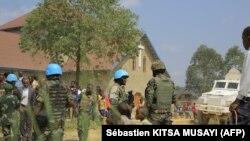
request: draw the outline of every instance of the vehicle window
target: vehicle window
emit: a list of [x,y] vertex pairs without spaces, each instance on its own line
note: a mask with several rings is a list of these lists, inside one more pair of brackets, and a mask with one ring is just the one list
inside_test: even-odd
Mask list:
[[217,82],[215,86],[215,88],[225,88],[225,84],[227,83],[224,82]]
[[230,82],[228,85],[228,89],[237,89],[238,87],[238,83],[234,83]]

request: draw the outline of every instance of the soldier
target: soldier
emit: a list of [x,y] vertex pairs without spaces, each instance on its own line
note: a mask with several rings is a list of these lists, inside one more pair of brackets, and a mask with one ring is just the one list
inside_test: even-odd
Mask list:
[[[124,86],[126,85],[127,79],[129,76],[128,72],[126,70],[122,69],[119,70],[117,70],[114,75],[114,84],[111,88],[109,94],[110,101],[111,107],[111,112],[113,112],[113,114],[111,115],[116,116],[111,118],[115,121],[113,121],[113,124],[122,124],[120,120],[120,119],[117,114],[114,113],[120,113],[117,111],[117,107],[119,103],[123,102],[128,104],[129,100],[128,99],[128,95],[125,91],[125,87]],[[131,118],[130,116],[129,118]]]
[[17,81],[17,76],[15,74],[11,73],[9,74],[8,75],[6,81],[8,83],[12,85],[14,89],[13,90],[13,95],[16,95],[19,101],[21,101],[21,95],[20,91],[15,85]]
[[171,109],[171,105],[176,103],[176,98],[174,93],[174,89],[175,90],[173,81],[167,76],[165,64],[159,60],[156,61],[152,63],[151,69],[153,73],[153,78],[149,81],[145,90],[145,101],[146,101],[145,105],[149,112],[148,117],[148,119],[152,124],[157,125],[171,125],[172,123],[171,119],[172,117]]
[[92,85],[88,84],[90,85],[87,85],[86,92],[81,94],[79,105],[79,111],[77,123],[77,127],[78,133],[79,141],[86,141],[88,139],[88,135],[90,123],[90,121],[94,115],[93,116],[94,108],[94,103],[92,95]]
[[[16,96],[11,93],[13,93],[13,89],[14,87],[10,84],[6,84],[4,85],[5,93],[0,99],[1,114],[2,127],[4,138],[5,141],[18,141],[19,139],[19,128],[16,122],[20,121],[16,118],[16,111],[19,107],[19,102]],[[14,136],[12,138],[11,135],[11,131],[12,131]]]
[[119,69],[121,70],[116,71],[114,75],[114,80],[115,84],[112,86],[109,94],[111,105],[116,105],[116,107],[119,103],[123,102],[128,103],[128,95],[125,91],[124,86],[126,85],[127,79],[129,76],[127,71],[123,69]]
[[[9,73],[7,76],[6,81],[7,83],[12,85],[13,87],[12,94],[16,96],[18,100],[18,108],[16,109],[15,110],[13,114],[15,115],[15,121],[16,119],[15,124],[17,126],[15,126],[18,130],[20,127],[20,114],[19,107],[20,109],[21,94],[20,89],[18,89],[15,85],[17,81],[17,76],[13,73]],[[17,135],[19,139],[20,137],[20,133],[18,132],[17,131],[18,135]]]
[[46,69],[46,81],[43,88],[39,89],[39,95],[37,100],[39,108],[36,115],[37,124],[38,124],[40,130],[35,129],[36,135],[36,137],[37,135],[39,140],[54,141],[61,141],[63,140],[64,128],[66,105],[68,105],[69,100],[68,102],[67,86],[61,81],[62,71],[61,67],[57,64],[48,64],[47,68]]

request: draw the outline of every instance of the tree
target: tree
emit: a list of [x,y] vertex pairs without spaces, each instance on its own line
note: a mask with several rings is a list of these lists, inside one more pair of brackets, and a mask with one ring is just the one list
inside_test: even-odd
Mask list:
[[225,73],[224,71],[225,75],[231,68],[235,68],[239,70],[240,71],[241,71],[243,66],[244,54],[238,46],[233,46],[231,49],[230,47],[227,53],[226,53],[224,62],[225,66]]
[[209,48],[205,45],[201,45],[193,55],[189,66],[186,72],[186,89],[194,91],[196,93],[200,94],[207,91],[211,89],[213,84],[214,80],[223,78],[222,77],[223,60],[220,54],[219,54],[213,49]]
[[138,53],[137,46],[138,42],[137,40],[141,33],[136,27],[137,25],[138,16],[118,4],[118,0],[50,0],[44,0],[43,2],[39,3],[37,8],[31,12],[31,14],[27,19],[25,24],[21,31],[21,37],[20,48],[23,52],[27,51],[31,51],[34,56],[38,51],[42,51],[50,58],[52,62],[63,64],[67,57],[75,61],[76,65],[76,78],[77,84],[79,84],[81,64],[82,61],[88,64],[88,54],[94,55],[97,57],[102,57],[104,56],[109,58],[109,60],[114,61],[122,55],[134,55]]

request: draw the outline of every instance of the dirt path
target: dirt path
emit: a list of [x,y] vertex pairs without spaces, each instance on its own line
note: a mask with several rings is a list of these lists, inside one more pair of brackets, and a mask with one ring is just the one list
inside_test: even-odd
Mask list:
[[[88,141],[101,141],[101,128],[96,129],[98,128],[94,129],[90,129],[89,132],[89,137]],[[65,141],[78,141],[77,131],[76,130],[72,130],[70,131],[65,131],[64,140]]]

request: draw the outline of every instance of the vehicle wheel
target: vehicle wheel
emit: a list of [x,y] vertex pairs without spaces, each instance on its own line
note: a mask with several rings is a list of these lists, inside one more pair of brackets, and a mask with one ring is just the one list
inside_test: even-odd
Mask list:
[[197,116],[198,120],[198,124],[203,125],[207,125],[209,121],[209,117],[206,115],[201,112],[203,111],[198,111]]

